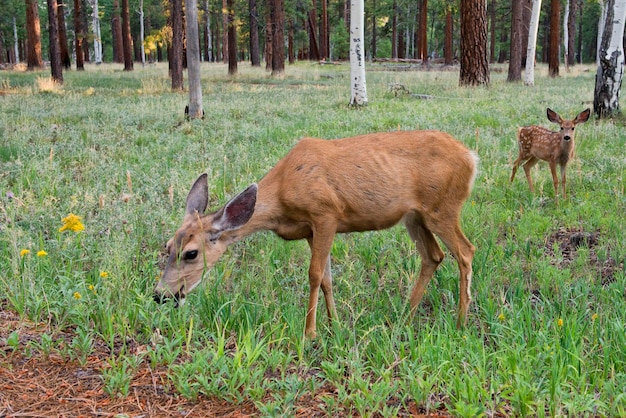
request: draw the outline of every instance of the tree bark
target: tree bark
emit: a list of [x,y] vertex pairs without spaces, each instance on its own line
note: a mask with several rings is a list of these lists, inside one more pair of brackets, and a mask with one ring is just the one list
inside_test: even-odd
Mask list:
[[172,84],[172,90],[183,90],[183,41],[182,0],[171,0],[171,13],[172,35],[172,41],[171,50],[169,56],[170,72]]
[[122,0],[122,32],[124,56],[124,71],[133,71],[133,52],[130,25],[129,0]]
[[453,65],[453,18],[451,6],[447,8],[446,15],[445,31],[444,42],[444,65]]
[[507,82],[516,82],[521,80],[522,43],[522,4],[520,0],[511,0],[511,16],[512,14],[511,23],[511,37],[510,52],[508,73]]
[[228,71],[229,75],[233,75],[237,74],[237,35],[235,23],[235,17],[234,0],[227,0],[228,26]]
[[62,67],[69,70],[71,67],[71,61],[69,52],[68,47],[66,26],[65,17],[65,11],[63,2],[57,3],[58,29],[59,40],[59,44],[61,60]]
[[202,118],[204,114],[202,103],[202,93],[200,71],[200,54],[198,30],[198,15],[197,0],[185,0],[186,11],[187,57],[188,80],[189,86],[189,94],[188,117],[192,119],[198,118]]
[[529,25],[528,42],[526,59],[525,76],[524,84],[528,86],[534,86],[534,73],[535,57],[536,45],[540,14],[541,4],[541,0],[533,0],[531,16]]
[[257,7],[257,0],[249,0],[248,4],[249,6],[250,30],[250,53],[251,65],[254,67],[260,67],[260,57],[259,34],[259,19]]
[[487,35],[486,12],[486,4],[484,1],[468,0],[461,0],[461,5],[460,9],[461,17],[461,53],[460,80],[459,84],[462,86],[475,85],[489,85],[489,73],[487,53]]
[[26,9],[27,43],[27,69],[30,71],[43,68],[43,62],[41,48],[40,22],[38,8],[38,0],[26,0]]
[[567,18],[568,45],[567,48],[567,61],[568,65],[575,65],[576,61],[576,49],[575,45],[576,29],[576,18],[578,11],[578,0],[568,0],[570,4],[569,14]]
[[270,9],[271,19],[272,41],[272,76],[276,76],[280,77],[284,75],[285,58],[284,35],[284,24],[285,20],[284,15],[284,4],[283,0],[270,0],[271,5]]
[[63,84],[63,77],[58,35],[58,17],[57,0],[47,0],[48,19],[49,37],[49,48],[51,71],[52,80],[59,84]]
[[351,94],[350,105],[357,106],[366,106],[368,102],[366,87],[365,70],[364,30],[364,0],[352,0],[350,10],[350,54]]
[[428,59],[427,36],[427,26],[428,22],[427,17],[427,6],[428,0],[421,0],[419,4],[419,34],[418,38],[419,42],[418,47],[418,53],[417,58],[422,60],[423,63],[426,63]]
[[624,53],[623,44],[624,28],[626,17],[626,0],[606,0],[605,7],[606,16],[599,55],[599,64],[596,76],[596,82],[594,94],[594,111],[599,118],[605,118],[614,116],[620,113],[619,96],[624,70]]
[[551,0],[550,28],[549,57],[548,56],[549,74],[552,77],[557,77],[559,74],[559,55],[560,33],[560,0]]
[[120,14],[119,1],[115,0],[113,2],[113,11],[111,21],[112,40],[113,52],[113,56],[114,62],[119,63],[124,63],[123,43],[122,34],[122,27]]
[[80,0],[74,0],[74,21],[75,43],[76,65],[78,71],[84,71],[84,54],[83,45],[84,35],[82,11],[82,5]]

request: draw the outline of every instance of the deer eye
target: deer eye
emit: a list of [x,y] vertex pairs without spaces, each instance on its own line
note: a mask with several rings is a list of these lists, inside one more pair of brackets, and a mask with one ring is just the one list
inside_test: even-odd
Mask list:
[[192,250],[190,251],[186,251],[183,255],[183,259],[188,261],[196,259],[198,255],[198,251],[196,250]]

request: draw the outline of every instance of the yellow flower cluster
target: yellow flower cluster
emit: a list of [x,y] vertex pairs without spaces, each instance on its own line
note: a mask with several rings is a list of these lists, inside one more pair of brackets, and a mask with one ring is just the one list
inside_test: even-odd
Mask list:
[[62,219],[63,225],[59,230],[59,232],[63,232],[67,230],[70,230],[74,232],[79,232],[84,230],[84,226],[81,222],[82,217],[70,213],[68,216]]

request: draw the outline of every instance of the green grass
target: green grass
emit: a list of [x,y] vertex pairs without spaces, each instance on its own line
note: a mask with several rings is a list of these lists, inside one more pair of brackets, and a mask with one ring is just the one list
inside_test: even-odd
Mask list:
[[[240,75],[230,78],[224,65],[203,66],[205,120],[184,121],[187,94],[170,92],[166,66],[152,66],[126,73],[107,65],[64,74],[65,86],[44,94],[37,89],[37,73],[0,72],[0,85],[10,87],[0,99],[0,305],[34,321],[50,322],[52,330],[75,332],[65,358],[85,363],[97,339],[106,342],[112,353],[103,380],[110,396],[126,395],[133,372],[143,362],[169,369],[169,388],[186,397],[215,396],[236,403],[252,400],[262,415],[295,415],[299,398],[320,392],[319,405],[328,415],[396,416],[412,402],[428,411],[443,407],[457,416],[487,416],[497,413],[522,416],[622,416],[626,414],[626,273],[626,222],[626,169],[624,121],[590,121],[577,129],[577,157],[568,167],[568,200],[556,202],[547,164],[542,162],[533,173],[537,191],[531,195],[522,172],[509,184],[511,164],[517,154],[515,135],[517,125],[548,124],[544,112],[548,106],[567,118],[592,105],[595,69],[578,67],[556,79],[547,79],[545,67],[538,69],[535,88],[504,82],[506,72],[493,72],[489,88],[459,88],[457,72],[394,72],[383,66],[368,65],[368,107],[349,108],[349,67],[300,64],[287,68],[285,80],[273,80],[262,70],[240,65]],[[439,129],[449,132],[480,154],[480,173],[462,216],[463,231],[478,248],[474,259],[473,303],[467,328],[455,330],[459,271],[449,255],[436,273],[415,319],[408,316],[407,296],[420,267],[416,252],[402,226],[379,232],[337,236],[332,253],[338,321],[329,326],[320,300],[317,341],[303,339],[305,309],[308,292],[308,246],[302,242],[285,242],[267,232],[238,243],[227,252],[181,310],[152,302],[152,289],[161,271],[163,246],[181,222],[187,190],[199,173],[209,173],[210,205],[213,209],[263,175],[302,136],[333,138],[398,129]],[[597,234],[597,244],[580,247],[568,261],[552,238],[561,228]],[[83,218],[84,232],[60,232],[61,220],[71,212]],[[54,332],[28,348],[45,355],[57,347]],[[389,92],[391,82],[403,83],[410,92],[435,96],[431,101]],[[143,355],[126,348],[130,341],[149,346]],[[13,332],[6,341],[8,348],[20,343]]]

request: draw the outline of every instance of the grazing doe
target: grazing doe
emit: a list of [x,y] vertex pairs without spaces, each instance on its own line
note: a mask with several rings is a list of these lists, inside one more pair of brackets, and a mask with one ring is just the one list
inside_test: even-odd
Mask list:
[[555,193],[555,201],[558,197],[558,180],[556,170],[556,164],[560,166],[563,196],[566,200],[566,166],[569,160],[573,157],[575,148],[574,133],[576,125],[587,121],[590,115],[590,109],[584,110],[572,120],[565,120],[551,109],[547,107],[547,117],[551,122],[559,124],[561,131],[555,132],[539,126],[519,127],[517,135],[519,150],[519,155],[514,163],[510,181],[513,182],[518,166],[525,160],[523,167],[531,192],[535,192],[530,173],[533,166],[540,160],[548,161],[551,171]]
[[228,246],[257,231],[270,230],[286,240],[307,239],[311,252],[309,275],[310,294],[306,314],[305,336],[312,338],[316,337],[316,315],[319,290],[323,290],[329,319],[336,317],[332,286],[330,254],[335,234],[385,229],[403,221],[422,259],[419,276],[410,296],[410,309],[414,313],[434,272],[445,256],[434,236],[441,239],[457,261],[460,272],[460,288],[457,327],[465,325],[471,297],[472,260],[475,248],[462,232],[459,222],[462,206],[470,194],[477,171],[478,157],[447,133],[436,131],[402,131],[386,133],[377,133],[335,140],[304,138],[257,183],[251,185],[215,212],[204,215],[208,202],[207,174],[203,174],[195,181],[187,197],[185,214],[182,225],[167,244],[168,260],[164,273],[155,289],[155,300],[160,302],[171,297],[181,304],[189,292],[199,284],[204,271],[210,270]]

